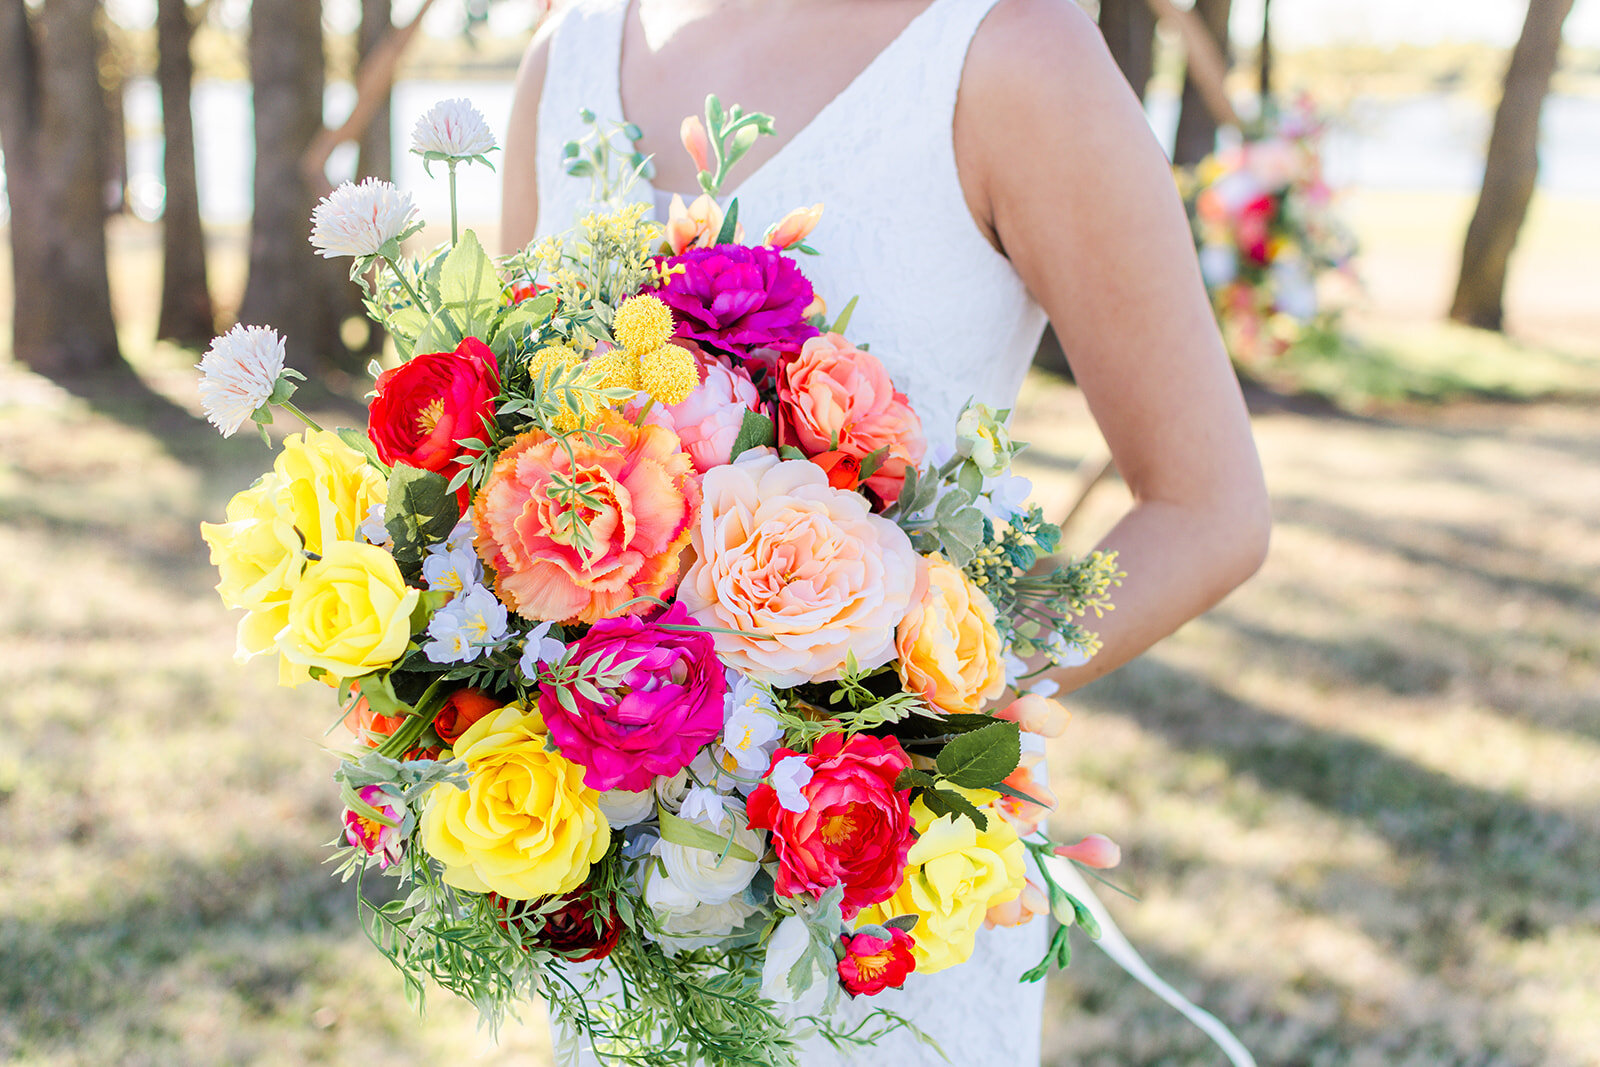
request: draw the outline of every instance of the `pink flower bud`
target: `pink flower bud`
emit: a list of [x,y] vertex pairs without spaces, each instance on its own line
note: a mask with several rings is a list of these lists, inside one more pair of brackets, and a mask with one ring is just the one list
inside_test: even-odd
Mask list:
[[1056,855],[1095,869],[1107,869],[1116,867],[1120,862],[1120,847],[1109,838],[1099,834],[1090,834],[1076,844],[1059,846],[1053,851]]
[[1071,719],[1071,713],[1056,700],[1033,693],[1026,693],[997,713],[996,717],[1018,723],[1023,730],[1051,739],[1061,737]]
[[698,171],[707,172],[711,170],[709,137],[699,117],[692,115],[684,119],[680,127],[680,137],[684,147],[691,157]]
[[984,920],[986,929],[998,926],[1013,927],[1023,925],[1031,921],[1035,916],[1048,914],[1049,908],[1048,902],[1041,889],[1031,880],[1026,881],[1022,891],[1014,900],[995,905],[988,910]]
[[763,244],[783,249],[787,249],[802,242],[813,230],[821,216],[823,205],[819,203],[809,208],[798,208],[789,213],[766,233]]

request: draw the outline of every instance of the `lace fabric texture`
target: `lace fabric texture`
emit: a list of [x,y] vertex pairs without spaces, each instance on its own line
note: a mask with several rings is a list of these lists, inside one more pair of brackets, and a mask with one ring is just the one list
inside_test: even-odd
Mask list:
[[[848,333],[881,359],[920,415],[931,446],[953,442],[955,418],[969,397],[1003,409],[1014,404],[1046,319],[1011,266],[978,232],[962,193],[954,158],[952,120],[964,62],[972,37],[996,0],[935,0],[809,124],[795,132],[782,115],[774,117],[783,148],[735,188],[747,229],[757,233],[795,208],[823,202],[823,219],[809,241],[824,254],[800,257],[802,268],[834,312],[858,297]],[[904,989],[850,1003],[844,1011],[852,1019],[880,1006],[904,1016],[936,1040],[951,1062],[979,1067],[1022,1067],[1039,1063],[1044,984],[1021,985],[1017,979],[1045,951],[1046,923],[1039,919],[1019,929],[983,931],[971,961],[936,975],[913,975]],[[584,134],[577,111],[588,107],[604,120],[622,120],[618,73],[626,0],[582,0],[567,10],[552,40],[538,118],[539,234],[559,233],[574,224],[589,195],[588,181],[566,177],[556,165],[563,144]],[[843,1054],[814,1041],[800,1058],[803,1066],[939,1063],[939,1057],[909,1033],[895,1032],[867,1053]],[[671,198],[642,183],[632,191],[637,200],[654,203]]]

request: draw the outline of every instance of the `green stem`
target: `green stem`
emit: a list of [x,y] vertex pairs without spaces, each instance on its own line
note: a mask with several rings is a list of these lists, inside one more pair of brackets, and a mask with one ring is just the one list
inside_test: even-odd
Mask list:
[[425,305],[420,296],[402,272],[395,261],[384,256],[384,261],[388,264],[395,276],[412,300],[419,312],[425,310]]
[[458,241],[458,212],[456,174],[457,160],[451,159],[448,165],[449,192],[451,215],[451,244],[453,249]]
[[313,430],[321,431],[323,428],[297,406],[288,400],[283,400],[278,405],[301,420],[306,425]]

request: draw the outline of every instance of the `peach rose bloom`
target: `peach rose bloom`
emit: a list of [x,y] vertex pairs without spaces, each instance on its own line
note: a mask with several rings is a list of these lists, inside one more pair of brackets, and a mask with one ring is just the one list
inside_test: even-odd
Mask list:
[[806,340],[799,354],[781,364],[778,385],[779,443],[798,447],[809,456],[839,450],[859,460],[886,446],[889,452],[879,469],[862,484],[887,505],[898,499],[907,467],[919,465],[927,449],[922,426],[904,394],[896,390],[885,367],[876,357],[853,346],[840,334],[830,333]]
[[907,690],[918,693],[942,711],[954,713],[979,713],[986,702],[999,698],[1006,688],[1001,639],[994,622],[997,614],[991,602],[959,569],[936,553],[922,558],[928,581],[924,592],[898,627],[896,639],[900,676]]
[[704,504],[691,541],[696,558],[678,587],[678,598],[702,625],[759,633],[759,637],[713,633],[718,655],[729,665],[763,682],[782,687],[840,678],[848,654],[853,652],[862,670],[881,666],[894,657],[894,629],[918,593],[918,559],[905,533],[890,521],[872,514],[864,496],[829,487],[825,473],[808,461],[780,460],[770,452],[748,454],[703,476]]
[[[699,489],[691,461],[671,429],[649,424],[637,428],[614,412],[606,412],[592,429],[619,439],[619,446],[595,446],[574,435],[564,444],[536,430],[521,436],[501,455],[476,502],[474,513],[477,552],[494,571],[497,595],[526,619],[593,622],[620,614],[639,614],[650,609],[649,603],[621,606],[635,597],[669,595],[679,576],[681,554],[689,539],[699,505]],[[568,507],[551,496],[557,472],[578,482],[597,498],[584,512],[593,545],[580,546],[569,526]]]

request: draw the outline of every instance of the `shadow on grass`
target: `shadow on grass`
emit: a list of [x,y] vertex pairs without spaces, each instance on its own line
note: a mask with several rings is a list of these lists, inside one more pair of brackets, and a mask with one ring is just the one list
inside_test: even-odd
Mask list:
[[1402,855],[1429,857],[1453,872],[1463,887],[1463,904],[1483,920],[1498,925],[1524,921],[1526,900],[1539,900],[1543,913],[1556,923],[1579,919],[1600,901],[1592,871],[1600,868],[1600,826],[1597,821],[1471,785],[1403,758],[1369,741],[1312,726],[1239,698],[1198,675],[1146,657],[1081,691],[1084,698],[1129,718],[1182,751],[1208,753],[1222,760],[1234,774],[1248,776],[1269,793],[1291,794],[1332,813],[1353,819],[1388,841]]

